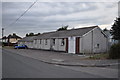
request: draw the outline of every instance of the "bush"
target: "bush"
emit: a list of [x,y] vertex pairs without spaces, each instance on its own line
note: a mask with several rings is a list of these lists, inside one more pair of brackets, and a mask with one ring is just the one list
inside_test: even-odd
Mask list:
[[111,46],[109,53],[109,58],[114,59],[120,59],[120,44],[115,44]]

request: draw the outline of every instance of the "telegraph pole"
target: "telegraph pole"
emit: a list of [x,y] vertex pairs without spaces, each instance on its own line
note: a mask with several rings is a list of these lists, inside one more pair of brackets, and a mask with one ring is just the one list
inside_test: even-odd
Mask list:
[[4,28],[2,28],[2,42],[3,42],[4,30]]

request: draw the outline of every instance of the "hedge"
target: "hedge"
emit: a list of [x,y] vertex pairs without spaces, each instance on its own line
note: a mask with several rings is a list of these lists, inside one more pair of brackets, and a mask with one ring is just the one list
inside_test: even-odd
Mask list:
[[119,44],[115,44],[111,46],[109,53],[109,58],[114,59],[120,59],[120,42]]

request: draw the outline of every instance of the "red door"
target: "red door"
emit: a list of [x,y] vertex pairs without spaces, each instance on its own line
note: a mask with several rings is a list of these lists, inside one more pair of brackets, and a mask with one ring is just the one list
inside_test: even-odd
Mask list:
[[66,52],[68,52],[68,38],[66,38]]
[[80,53],[80,37],[76,37],[76,53]]

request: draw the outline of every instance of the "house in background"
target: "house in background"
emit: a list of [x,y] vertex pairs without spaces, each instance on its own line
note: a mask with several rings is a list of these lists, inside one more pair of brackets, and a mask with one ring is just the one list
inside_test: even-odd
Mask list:
[[13,45],[17,43],[18,41],[18,40],[22,39],[22,38],[13,33],[13,35],[10,35],[6,37],[5,35],[1,40],[1,43],[3,40],[4,45],[8,46],[9,45]]
[[8,41],[8,39],[5,35],[1,40],[1,43],[3,41],[5,43],[9,42]]
[[[41,35],[36,36],[31,40],[34,40],[30,43],[33,45],[28,46],[28,48],[41,49],[48,50],[59,51],[63,51],[69,53],[97,53],[107,52],[108,48],[108,39],[105,33],[97,26],[93,26],[91,27],[87,27],[75,29],[59,31],[50,32],[41,34]],[[30,44],[28,42],[30,41],[24,40],[26,41],[19,40],[19,44],[21,42],[26,42],[26,45]],[[28,39],[31,39],[29,36]]]
[[113,39],[113,37],[110,32],[110,30],[106,30],[108,29],[102,31],[108,36],[108,44],[109,50],[110,48],[113,44],[117,44],[118,42],[118,40]]
[[22,39],[22,38],[13,33],[13,35],[10,35],[6,38],[8,38],[8,43],[13,43],[14,44],[18,42],[18,40]]

